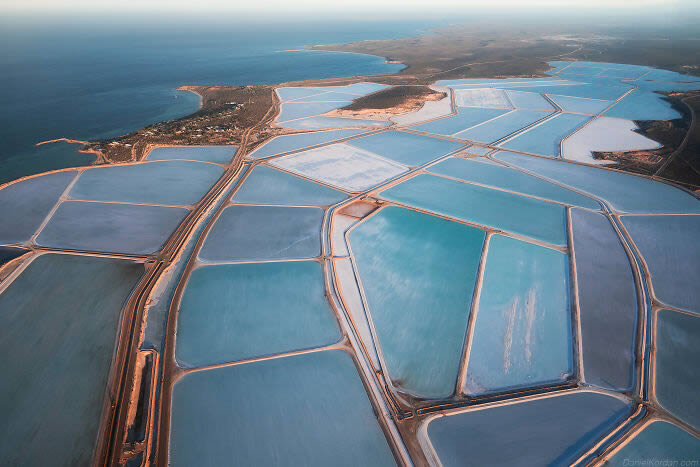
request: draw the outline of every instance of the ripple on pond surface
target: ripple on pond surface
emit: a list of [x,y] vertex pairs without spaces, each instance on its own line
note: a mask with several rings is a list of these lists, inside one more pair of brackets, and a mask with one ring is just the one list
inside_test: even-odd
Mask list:
[[481,294],[478,306],[463,392],[473,396],[515,389],[563,382],[573,373],[573,354],[571,330],[571,310],[569,298],[569,278],[568,256],[560,252],[495,234],[489,244]]

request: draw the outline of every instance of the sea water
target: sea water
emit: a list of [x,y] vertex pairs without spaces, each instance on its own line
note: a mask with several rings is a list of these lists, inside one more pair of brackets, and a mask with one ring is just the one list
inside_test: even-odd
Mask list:
[[271,84],[289,81],[397,72],[403,65],[385,63],[385,58],[366,55],[312,51],[288,51],[316,43],[340,43],[366,39],[382,39],[415,34],[428,24],[412,22],[342,22],[301,20],[295,23],[244,21],[221,22],[166,18],[152,22],[121,18],[102,19],[88,18],[37,18],[5,17],[0,28],[0,132],[0,184],[26,175],[64,167],[85,165],[95,159],[92,155],[75,153],[75,144],[57,143],[35,147],[37,142],[64,137],[85,140],[115,137],[157,122],[183,117],[197,110],[200,98],[192,93],[174,90],[180,85],[240,85]]

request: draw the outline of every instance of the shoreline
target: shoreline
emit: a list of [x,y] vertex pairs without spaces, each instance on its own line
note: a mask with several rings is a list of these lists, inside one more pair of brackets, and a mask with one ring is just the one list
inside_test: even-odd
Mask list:
[[[197,86],[187,85],[183,85],[176,88],[174,89],[177,91],[183,91],[190,92],[198,96],[199,98],[199,107],[197,111],[201,110],[203,106],[203,98],[202,94],[201,94],[194,89]],[[182,118],[184,118],[190,116],[191,114],[190,114]],[[193,114],[196,113],[197,112],[193,112]]]

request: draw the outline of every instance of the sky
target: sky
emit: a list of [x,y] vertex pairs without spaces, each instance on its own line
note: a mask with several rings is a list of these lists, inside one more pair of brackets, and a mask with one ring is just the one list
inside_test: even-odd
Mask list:
[[9,16],[35,22],[40,18],[97,18],[97,20],[125,18],[129,21],[151,21],[159,19],[165,21],[169,18],[185,18],[189,21],[230,22],[237,20],[252,22],[288,22],[299,19],[309,20],[355,20],[386,21],[412,19],[461,22],[465,19],[475,21],[488,18],[510,22],[535,18],[540,22],[553,21],[576,24],[621,23],[633,25],[639,22],[650,26],[683,24],[687,26],[700,24],[700,0],[445,0],[0,0],[0,23],[10,21]]
[[254,1],[218,0],[40,0],[0,0],[0,8],[7,11],[38,11],[113,10],[150,10],[159,9],[167,11],[191,11],[211,8],[221,11],[308,11],[317,10],[368,11],[379,8],[384,9],[421,10],[447,8],[464,11],[469,9],[486,7],[493,9],[505,7],[523,9],[553,8],[561,10],[573,8],[578,9],[633,9],[660,7],[674,9],[688,7],[697,3],[696,0],[536,0],[529,1],[517,0],[331,0],[258,0]]

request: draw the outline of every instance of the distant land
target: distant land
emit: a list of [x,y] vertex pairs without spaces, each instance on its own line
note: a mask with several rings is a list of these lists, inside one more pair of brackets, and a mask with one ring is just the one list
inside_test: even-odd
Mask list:
[[[597,61],[651,66],[696,76],[700,75],[700,53],[696,40],[649,36],[641,39],[636,32],[624,32],[613,35],[608,31],[595,33],[554,31],[542,36],[541,27],[520,27],[515,30],[496,28],[491,24],[472,24],[431,31],[422,35],[393,39],[313,46],[314,50],[367,54],[384,57],[388,63],[402,63],[406,67],[396,73],[287,82],[281,86],[338,86],[369,80],[402,88],[375,93],[361,99],[362,106],[371,110],[381,100],[380,107],[387,111],[387,98],[393,101],[393,114],[420,107],[423,101],[407,89],[427,86],[440,79],[485,78],[546,77],[550,60]],[[184,86],[177,89],[192,91],[200,96],[202,105],[198,112],[180,119],[158,123],[120,137],[90,142],[85,149],[102,154],[105,162],[139,161],[153,146],[164,145],[240,144],[242,136],[247,130],[248,144],[261,144],[273,137],[291,132],[271,125],[277,109],[272,85],[252,86]],[[661,147],[654,150],[597,153],[596,157],[615,162],[618,169],[671,180],[693,190],[700,189],[700,131],[694,117],[700,104],[700,91],[663,93],[683,118],[670,121],[637,121],[638,132],[660,143]],[[357,102],[348,107],[356,111],[360,109]]]

